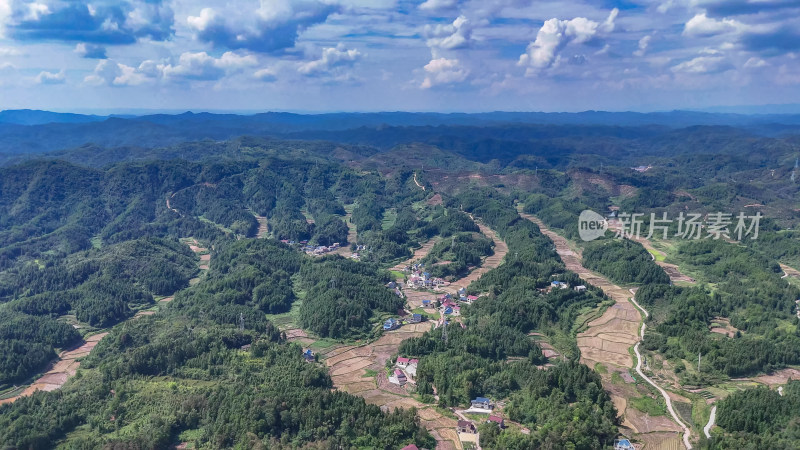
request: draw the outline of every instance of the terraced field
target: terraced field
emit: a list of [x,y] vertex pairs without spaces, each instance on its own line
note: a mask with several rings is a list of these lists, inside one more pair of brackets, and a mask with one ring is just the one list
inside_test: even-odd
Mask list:
[[102,332],[97,334],[87,337],[81,345],[75,348],[67,350],[61,352],[57,361],[52,365],[48,371],[17,395],[9,398],[0,400],[0,404],[11,403],[22,397],[28,396],[39,390],[48,391],[52,391],[61,388],[71,376],[75,374],[80,365],[78,359],[88,355],[91,351],[108,333]]
[[358,346],[343,346],[331,351],[325,355],[325,363],[328,368],[335,387],[340,390],[363,397],[368,403],[376,405],[387,411],[397,408],[417,408],[422,425],[426,427],[438,441],[437,449],[461,449],[455,429],[457,420],[445,416],[432,406],[424,404],[413,398],[407,388],[410,384],[402,387],[389,383],[385,371],[385,364],[396,352],[403,341],[412,337],[420,336],[432,326],[431,321],[417,324],[406,325],[398,329],[387,332],[376,341]]
[[529,214],[520,213],[521,216],[537,224],[542,232],[552,240],[559,255],[567,268],[576,273],[586,282],[602,289],[607,296],[614,300],[614,304],[606,309],[600,317],[588,322],[586,330],[577,335],[577,342],[581,355],[581,362],[596,369],[602,367],[601,375],[604,387],[610,394],[622,420],[622,426],[638,438],[648,441],[648,448],[671,448],[676,442],[680,446],[680,427],[666,416],[651,416],[633,407],[629,400],[646,395],[651,395],[648,389],[638,384],[629,371],[635,364],[630,350],[639,340],[639,329],[642,319],[641,314],[629,300],[631,294],[628,290],[613,283],[606,278],[585,268],[581,262],[582,256],[580,250],[572,248],[565,238],[550,230],[537,218]]

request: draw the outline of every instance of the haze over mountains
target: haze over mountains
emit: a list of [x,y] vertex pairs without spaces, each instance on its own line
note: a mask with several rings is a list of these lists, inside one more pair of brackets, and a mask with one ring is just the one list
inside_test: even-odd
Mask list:
[[[93,144],[103,147],[135,146],[148,148],[169,146],[182,142],[208,139],[223,140],[245,135],[294,139],[317,139],[379,146],[410,141],[420,134],[462,134],[463,130],[444,130],[448,127],[498,127],[513,129],[529,138],[555,134],[567,135],[586,134],[586,127],[614,127],[598,133],[605,135],[668,133],[676,128],[713,126],[739,127],[754,135],[777,136],[795,133],[800,129],[800,114],[774,114],[750,115],[680,111],[652,113],[589,111],[578,113],[500,112],[465,114],[391,112],[373,113],[337,113],[306,115],[282,112],[269,112],[250,115],[198,113],[109,116],[89,115],[30,110],[8,110],[0,112],[0,154],[11,155],[42,153]],[[401,140],[392,139],[391,127],[403,127]],[[408,127],[419,127],[410,134]],[[621,129],[636,126],[636,131]],[[559,125],[569,125],[559,130]]]

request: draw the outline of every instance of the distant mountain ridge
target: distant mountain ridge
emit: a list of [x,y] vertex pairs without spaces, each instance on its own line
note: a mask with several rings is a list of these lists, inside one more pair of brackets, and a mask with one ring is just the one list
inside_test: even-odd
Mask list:
[[107,116],[88,115],[71,113],[60,113],[47,111],[23,109],[24,110],[8,110],[0,111],[0,123],[23,125],[39,125],[53,123],[82,123],[102,121],[107,119]]
[[152,148],[205,139],[224,140],[246,135],[296,139],[326,139],[338,142],[367,143],[357,140],[358,136],[385,135],[384,130],[395,128],[393,134],[402,133],[405,128],[427,135],[436,134],[439,126],[449,133],[458,127],[487,127],[530,128],[527,133],[548,133],[546,127],[607,127],[603,134],[629,134],[632,127],[677,129],[695,126],[722,126],[742,128],[751,133],[769,136],[800,134],[800,114],[744,115],[740,114],[681,111],[650,113],[590,111],[575,113],[509,112],[465,113],[423,113],[401,112],[302,114],[283,112],[267,112],[247,115],[216,113],[153,114],[138,116],[104,116],[29,110],[9,110],[0,112],[0,154],[11,155],[51,152],[92,144],[104,147],[133,146]]

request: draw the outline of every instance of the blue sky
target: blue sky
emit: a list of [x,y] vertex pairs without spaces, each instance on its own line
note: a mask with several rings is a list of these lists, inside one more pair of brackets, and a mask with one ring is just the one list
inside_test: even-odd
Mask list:
[[542,111],[695,109],[718,106],[800,103],[800,0],[535,1],[527,0],[137,0],[0,0],[0,109],[29,108],[57,110],[106,109],[352,111],[400,110],[417,111],[467,111],[522,110]]

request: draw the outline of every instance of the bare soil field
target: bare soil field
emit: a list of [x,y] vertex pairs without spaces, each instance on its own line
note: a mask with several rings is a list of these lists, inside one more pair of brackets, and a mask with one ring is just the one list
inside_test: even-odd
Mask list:
[[[200,261],[200,265],[197,267],[201,270],[204,271],[209,269],[211,256],[207,248],[200,247],[200,245],[196,239],[192,238],[186,241],[187,244],[193,252],[199,255]],[[191,280],[190,279],[190,284],[193,284]]]
[[426,201],[426,205],[427,204],[431,206],[437,206],[443,204],[443,200],[441,194],[438,194],[438,193]]
[[800,278],[800,271],[784,264],[780,264],[781,269],[785,272],[786,275],[791,277]]
[[403,271],[406,267],[411,265],[416,262],[426,257],[433,247],[439,240],[435,238],[430,240],[424,244],[418,249],[414,251],[412,257],[407,260],[397,264],[390,269],[396,271]]
[[[438,440],[437,448],[461,448],[455,431],[456,421],[443,416],[433,408],[414,399],[408,389],[414,384],[408,383],[402,387],[389,383],[385,374],[385,362],[397,352],[401,342],[411,337],[420,336],[430,328],[430,323],[407,325],[386,333],[374,342],[358,346],[341,347],[329,352],[324,362],[329,369],[335,388],[364,398],[368,403],[377,405],[386,410],[415,407],[419,409],[421,422]],[[369,376],[367,370],[374,371],[378,376]]]
[[[404,292],[406,296],[407,302],[411,309],[422,308],[422,300],[434,300],[439,294],[434,293],[426,291],[419,291],[406,289]],[[436,314],[436,309],[431,307],[423,308],[426,312],[432,314]]]
[[444,288],[445,292],[456,293],[461,287],[465,288],[478,279],[484,274],[500,265],[508,252],[508,247],[506,243],[498,237],[495,231],[476,221],[482,233],[494,242],[494,254],[484,259],[482,265],[478,268],[469,273],[466,277],[452,283]]
[[[352,223],[351,218],[352,217],[351,213],[347,213],[343,219],[348,227],[348,234],[347,238],[348,244],[352,244],[357,242],[357,233],[355,225]],[[347,257],[352,253],[348,245],[344,245],[338,249],[331,252],[330,253],[339,255]]]
[[682,450],[684,447],[679,436],[678,438],[674,433],[656,432],[643,434],[637,436],[643,445],[643,448],[647,450]]
[[259,238],[266,238],[268,235],[268,225],[267,218],[263,216],[254,215],[259,225],[256,237]]
[[730,324],[730,320],[727,318],[719,317],[715,317],[712,321],[712,325],[710,328],[711,332],[724,335],[732,339],[739,330]]
[[312,344],[316,341],[313,338],[309,337],[305,331],[299,328],[288,328],[282,331],[286,334],[287,341],[296,342],[300,343],[302,345],[307,346]]
[[793,368],[786,368],[784,369],[778,370],[769,375],[763,375],[752,378],[752,380],[769,386],[782,385],[786,384],[790,380],[800,380],[800,370]]

